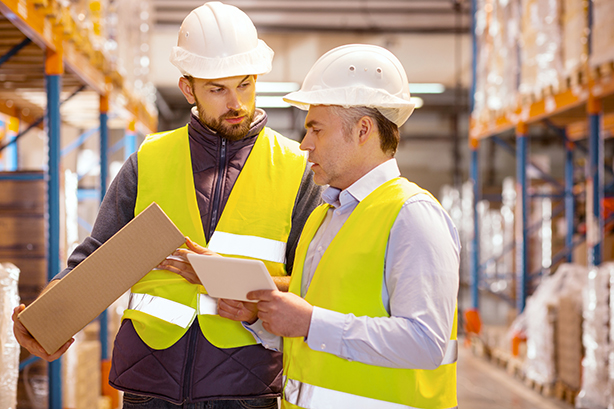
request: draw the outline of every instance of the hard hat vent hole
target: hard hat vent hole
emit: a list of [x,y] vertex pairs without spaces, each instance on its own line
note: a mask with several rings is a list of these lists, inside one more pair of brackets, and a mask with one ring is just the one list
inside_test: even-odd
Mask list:
[[356,66],[351,65],[349,68],[350,71],[353,72],[354,72],[356,68],[354,67]]
[[376,70],[376,77],[380,79],[381,79],[383,75],[382,72],[383,71],[379,66]]
[[189,36],[189,32],[186,32],[185,35],[186,38],[190,37]]

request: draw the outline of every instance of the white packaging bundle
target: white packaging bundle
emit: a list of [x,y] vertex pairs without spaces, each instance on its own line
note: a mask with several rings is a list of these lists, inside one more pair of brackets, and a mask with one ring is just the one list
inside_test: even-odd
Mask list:
[[614,26],[612,22],[614,18],[614,3],[610,0],[593,0],[593,35],[591,36],[592,42],[592,52],[590,58],[590,62],[591,66],[598,66],[605,63],[609,63],[614,61]]
[[610,263],[606,263],[600,267],[594,267],[589,270],[587,286],[584,295],[583,318],[583,343],[585,354],[582,364],[583,368],[582,388],[576,401],[576,407],[586,409],[607,409],[607,396],[608,380],[608,323],[610,314],[608,301],[609,293],[610,272],[614,266]]
[[13,333],[13,327],[11,317],[14,308],[18,306],[20,301],[18,293],[18,282],[20,270],[15,265],[8,263],[0,263],[0,408],[12,409],[16,408],[17,389],[17,385],[19,373],[19,359],[20,349]]
[[523,314],[531,319],[526,319],[527,351],[527,359],[524,364],[524,370],[527,377],[545,386],[556,382],[556,373],[554,339],[554,324],[556,316],[555,308],[559,305],[560,296],[568,296],[584,287],[586,272],[586,267],[570,264],[562,264],[554,274],[544,278],[532,296],[528,298]]
[[614,337],[614,263],[606,263],[602,268],[609,270],[610,290],[610,342],[608,346],[608,387],[607,391],[608,409],[614,409]]
[[557,1],[545,0],[522,0],[521,45],[521,82],[519,88],[521,94],[539,93],[550,86],[558,88],[559,84],[559,78],[563,72],[562,33],[561,22],[561,3]]

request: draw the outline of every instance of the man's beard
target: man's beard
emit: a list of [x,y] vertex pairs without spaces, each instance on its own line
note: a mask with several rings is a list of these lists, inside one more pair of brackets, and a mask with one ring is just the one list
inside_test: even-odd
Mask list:
[[[208,117],[196,98],[196,104],[198,111],[198,115],[202,124],[215,131],[223,137],[229,140],[234,141],[240,140],[246,137],[250,129],[255,113],[255,105],[252,107],[251,112],[231,110],[217,118]],[[240,116],[245,116],[245,119],[239,124],[232,125],[225,122],[225,118],[235,118]]]

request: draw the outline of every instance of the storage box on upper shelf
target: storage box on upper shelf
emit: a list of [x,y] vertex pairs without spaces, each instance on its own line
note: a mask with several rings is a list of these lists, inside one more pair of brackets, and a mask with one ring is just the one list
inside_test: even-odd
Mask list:
[[592,45],[590,60],[591,67],[596,67],[614,61],[614,24],[611,23],[614,21],[614,3],[610,0],[593,0],[593,16],[592,14],[593,23],[592,30],[593,34],[591,37]]

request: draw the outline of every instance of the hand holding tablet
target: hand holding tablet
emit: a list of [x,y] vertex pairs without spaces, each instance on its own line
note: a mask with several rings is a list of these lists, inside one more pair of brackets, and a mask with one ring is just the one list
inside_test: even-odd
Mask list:
[[276,290],[277,288],[263,262],[259,260],[234,258],[228,257],[216,257],[202,254],[190,253],[187,256],[192,266],[208,293],[211,297],[228,299],[251,302],[255,301],[246,299],[246,294],[251,291],[258,290]]

